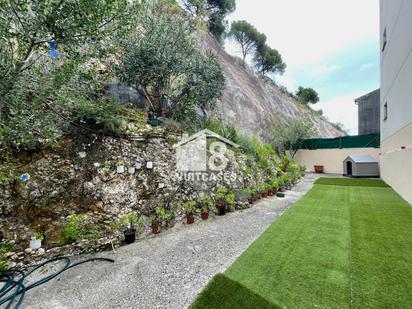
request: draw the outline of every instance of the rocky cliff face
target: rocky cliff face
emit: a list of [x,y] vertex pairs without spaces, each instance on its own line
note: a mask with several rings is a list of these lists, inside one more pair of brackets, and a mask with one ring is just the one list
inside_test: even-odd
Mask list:
[[310,118],[314,124],[315,133],[315,137],[336,137],[345,134],[331,125],[324,117],[317,116],[293,98],[283,93],[273,82],[266,78],[258,76],[247,67],[243,67],[239,59],[228,54],[223,50],[212,36],[208,35],[200,40],[200,48],[203,50],[211,49],[217,56],[223,68],[226,81],[225,88],[222,98],[218,102],[214,110],[209,112],[223,122],[233,125],[241,132],[259,136],[265,140],[269,141],[268,129],[271,125],[272,118],[276,118],[283,123],[287,123],[296,118]]

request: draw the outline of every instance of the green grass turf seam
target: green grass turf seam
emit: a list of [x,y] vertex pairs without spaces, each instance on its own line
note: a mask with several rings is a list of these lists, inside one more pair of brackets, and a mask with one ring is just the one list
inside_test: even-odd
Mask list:
[[349,298],[349,308],[352,309],[353,307],[353,282],[352,255],[352,240],[353,242],[352,235],[352,208],[353,207],[349,206],[349,266],[348,264],[349,272],[349,289],[350,293]]
[[320,185],[327,185],[344,186],[365,187],[376,187],[389,188],[390,186],[380,179],[368,179],[346,178],[335,178],[321,177],[315,181],[315,184]]

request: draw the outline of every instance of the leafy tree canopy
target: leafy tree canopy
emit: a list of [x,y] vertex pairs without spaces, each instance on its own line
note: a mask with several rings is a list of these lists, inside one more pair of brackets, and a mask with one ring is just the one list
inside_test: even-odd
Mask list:
[[289,125],[285,125],[277,121],[273,121],[273,126],[271,130],[272,140],[272,144],[277,150],[279,154],[284,154],[286,150],[289,150],[292,157],[293,158],[296,153],[299,149],[301,142],[305,139],[311,138],[313,134],[313,122],[309,119],[294,119]]
[[242,59],[244,64],[247,55],[252,53],[252,52],[256,51],[257,47],[265,44],[266,40],[266,36],[258,31],[255,27],[246,21],[243,20],[239,21],[234,21],[231,25],[231,29],[228,36],[235,40],[241,46],[242,52]]
[[208,21],[209,29],[214,36],[221,42],[223,39],[223,35],[226,31],[227,23],[225,20],[226,16],[234,11],[236,7],[236,0],[182,0],[180,1],[187,10],[192,14],[199,17],[204,18]]
[[111,29],[111,25],[114,20],[124,18],[127,6],[127,0],[24,0],[18,1],[0,0],[0,73],[2,77],[0,81],[0,97],[4,97],[18,80],[24,71],[28,70],[35,62],[50,50],[49,42],[53,40],[58,46],[73,52],[73,48],[85,43],[93,43],[100,39]]
[[179,120],[192,114],[197,106],[208,107],[220,96],[224,85],[224,79],[222,70],[215,56],[211,53],[202,54],[198,52],[192,35],[195,28],[192,20],[179,12],[168,14],[160,13],[165,4],[161,1],[149,4],[139,17],[139,30],[123,44],[123,49],[117,68],[117,72],[120,79],[144,92],[151,103],[151,110],[157,115],[166,115],[171,116]]
[[259,44],[256,52],[254,58],[254,62],[255,66],[259,73],[264,75],[268,73],[278,73],[283,74],[286,68],[286,64],[284,63],[280,54],[276,49],[271,48],[265,44]]
[[297,90],[296,95],[300,101],[306,104],[310,103],[314,104],[318,102],[319,101],[319,97],[317,92],[312,88],[305,88],[300,86],[298,89],[298,92]]

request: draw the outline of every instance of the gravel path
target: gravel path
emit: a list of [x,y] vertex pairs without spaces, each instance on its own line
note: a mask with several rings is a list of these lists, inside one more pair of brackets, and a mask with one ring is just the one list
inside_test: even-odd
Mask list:
[[280,215],[311,188],[317,175],[309,174],[287,194],[286,199],[268,198],[263,200],[247,210],[230,213],[222,217],[213,217],[204,222],[197,220],[193,226],[180,225],[155,237],[139,241],[131,245],[119,248],[116,253],[106,252],[97,255],[116,259],[114,264],[102,262],[85,264],[69,270],[50,282],[28,292],[23,304],[23,308],[45,308],[49,309],[72,308],[186,308],[215,274],[225,271],[242,252]]

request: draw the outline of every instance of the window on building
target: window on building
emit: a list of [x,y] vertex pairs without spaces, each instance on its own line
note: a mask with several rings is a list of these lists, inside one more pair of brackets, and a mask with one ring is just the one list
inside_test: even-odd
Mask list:
[[382,52],[383,52],[386,46],[387,42],[387,33],[386,26],[383,33],[382,45],[383,43],[382,48]]
[[387,120],[388,116],[388,106],[387,102],[385,102],[384,107],[384,120]]

